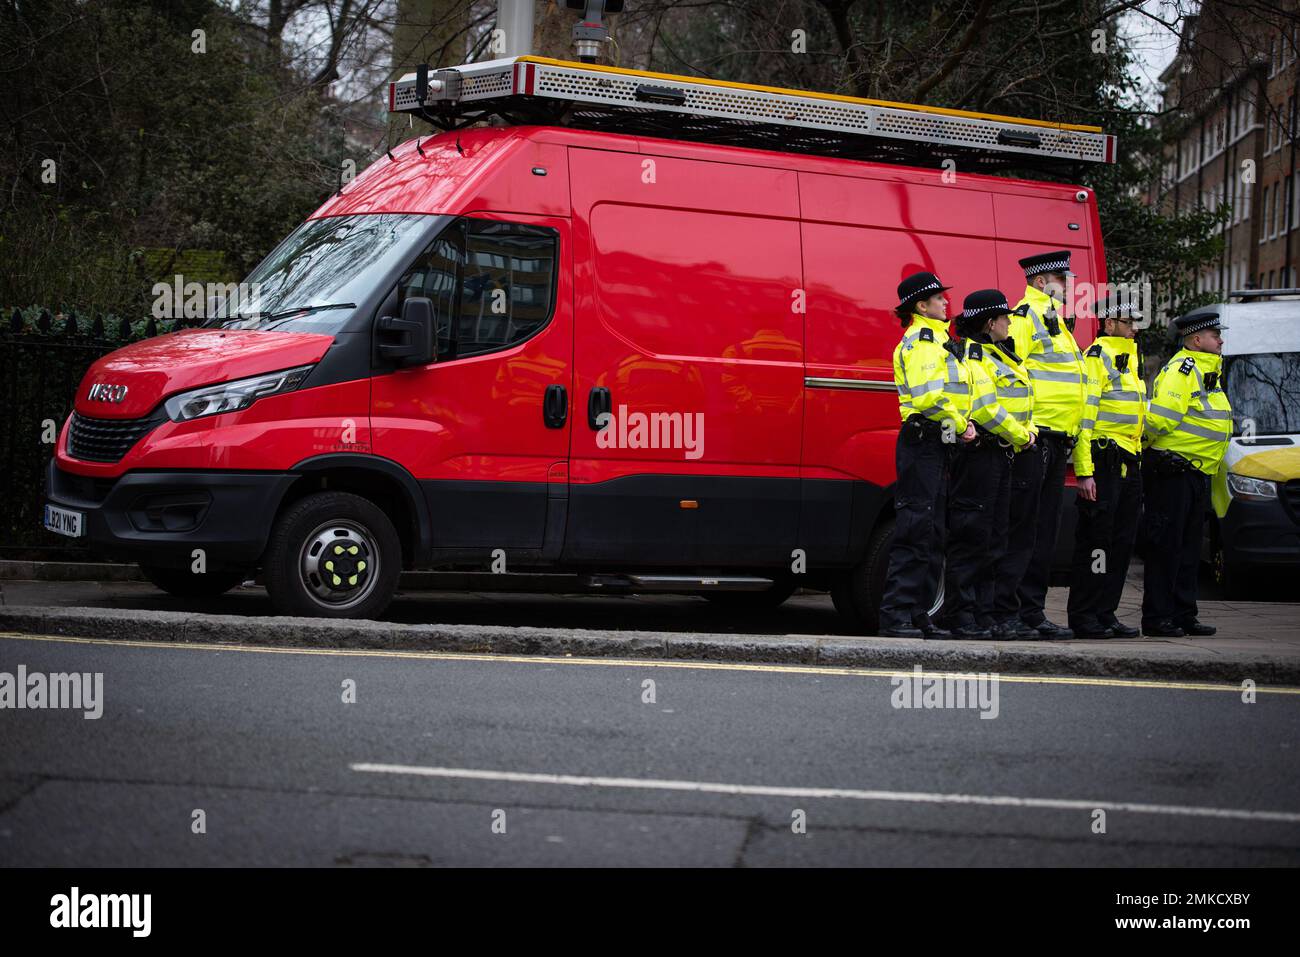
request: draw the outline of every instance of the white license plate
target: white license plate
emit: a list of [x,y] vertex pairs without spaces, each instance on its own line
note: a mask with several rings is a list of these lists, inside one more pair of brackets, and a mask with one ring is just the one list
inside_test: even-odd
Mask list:
[[46,503],[44,510],[44,526],[47,530],[70,537],[82,537],[84,533],[84,514],[60,508]]

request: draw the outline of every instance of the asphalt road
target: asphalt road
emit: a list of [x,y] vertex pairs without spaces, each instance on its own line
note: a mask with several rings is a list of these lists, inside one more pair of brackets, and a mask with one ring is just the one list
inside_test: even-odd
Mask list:
[[[98,721],[67,710],[0,710],[0,862],[12,865],[318,865],[322,866],[561,865],[980,865],[1295,865],[1300,862],[1300,773],[1295,756],[1300,693],[1263,693],[1250,705],[1236,691],[1070,679],[1000,678],[995,719],[975,709],[899,709],[890,704],[896,688],[888,675],[770,666],[402,655],[389,652],[311,652],[2,638],[0,672],[103,672],[104,708]],[[204,813],[206,833],[191,831],[196,809]],[[356,703],[342,701],[347,680],[355,681]],[[1105,810],[1105,833],[1094,833],[1097,809]],[[792,828],[802,810],[807,833]]]

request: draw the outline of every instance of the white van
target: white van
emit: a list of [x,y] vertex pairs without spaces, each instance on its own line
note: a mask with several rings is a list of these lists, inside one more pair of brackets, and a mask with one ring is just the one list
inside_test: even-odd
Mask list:
[[1223,350],[1225,387],[1233,408],[1234,435],[1213,485],[1213,521],[1207,522],[1204,555],[1227,598],[1240,597],[1253,574],[1265,569],[1300,568],[1300,289],[1231,291],[1221,314],[1226,327]]

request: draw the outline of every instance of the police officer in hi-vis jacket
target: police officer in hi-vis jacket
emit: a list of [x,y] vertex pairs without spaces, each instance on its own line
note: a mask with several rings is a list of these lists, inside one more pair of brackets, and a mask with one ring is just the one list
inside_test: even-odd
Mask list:
[[1146,452],[1143,457],[1145,559],[1142,632],[1151,637],[1205,636],[1215,634],[1216,629],[1197,620],[1197,580],[1203,523],[1210,506],[1210,480],[1222,463],[1233,429],[1231,406],[1222,382],[1222,326],[1215,306],[1194,310],[1174,321],[1176,334],[1182,338],[1183,348],[1173,356],[1156,377],[1145,417]]
[[1142,377],[1134,334],[1134,321],[1142,317],[1131,303],[1120,303],[1099,312],[1100,335],[1086,353],[1087,393],[1085,411],[1073,457],[1077,486],[1077,520],[1068,607],[1069,625],[1076,638],[1136,638],[1139,630],[1121,623],[1116,616],[1134,544],[1142,495],[1141,446],[1144,422],[1146,385]]
[[976,290],[965,298],[963,311],[956,321],[971,385],[971,413],[978,437],[954,452],[951,472],[948,513],[948,546],[942,624],[951,630],[954,638],[983,639],[1003,636],[994,619],[993,589],[1006,548],[1009,516],[1011,464],[1016,453],[1035,447],[1036,437],[1031,423],[1032,391],[1027,373],[1007,339],[1011,310],[1004,295],[997,289]]
[[1044,607],[1060,521],[1066,467],[1085,407],[1085,378],[1083,357],[1060,311],[1070,265],[1070,251],[1058,250],[1020,259],[1029,286],[1011,321],[1010,337],[1029,374],[1034,396],[1032,423],[1037,431],[1039,455],[1018,455],[1013,463],[1011,510],[1008,551],[995,591],[995,603],[1005,638],[1070,638],[1071,630],[1047,620]]
[[895,310],[905,332],[893,355],[895,382],[899,395],[901,425],[896,446],[895,526],[891,547],[885,591],[879,614],[879,634],[892,637],[945,638],[951,633],[933,624],[928,613],[935,599],[930,578],[931,557],[944,546],[949,457],[954,447],[975,440],[975,428],[968,418],[971,407],[970,387],[959,349],[949,338],[947,289],[933,273],[921,272],[906,277],[898,286],[899,302]]

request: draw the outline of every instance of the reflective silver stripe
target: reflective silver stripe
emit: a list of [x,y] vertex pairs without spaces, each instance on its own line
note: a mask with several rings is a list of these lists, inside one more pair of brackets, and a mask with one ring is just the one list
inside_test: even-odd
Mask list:
[[1139,416],[1135,414],[1117,413],[1104,410],[1099,413],[1097,421],[1116,423],[1119,424],[1138,424],[1140,420]]
[[1020,411],[1011,413],[1017,421],[1022,423],[1027,422],[1032,418],[1032,411],[1028,410],[1022,412]]
[[910,393],[913,397],[923,395],[943,388],[944,384],[941,380],[936,379],[919,386],[911,388]]
[[1037,361],[1060,364],[1078,362],[1077,354],[1068,352],[1055,351],[1047,352],[1046,351],[1033,357]]
[[1148,415],[1157,415],[1174,420],[1176,422],[1181,421],[1185,413],[1182,413],[1172,409],[1151,402],[1148,407]]
[[989,393],[978,397],[972,404],[972,411],[979,409],[997,402],[997,394]]
[[1103,394],[1108,401],[1139,401],[1143,398],[1138,392],[1130,390],[1112,390]]
[[1177,426],[1175,430],[1186,432],[1192,435],[1214,441],[1227,441],[1230,437],[1229,433],[1225,432],[1219,432],[1209,429],[1196,426],[1184,421]]
[[1001,397],[1014,398],[1022,398],[1030,396],[1030,388],[1027,386],[1016,386],[1012,387],[1001,388],[997,390],[997,394]]
[[1093,419],[1083,419],[1080,423],[1080,430],[1091,430],[1095,428],[1096,421]]
[[1119,373],[1114,366],[1109,355],[1103,349],[1099,354],[1108,375],[1108,379],[1113,380],[1119,377]]
[[1199,410],[1189,410],[1189,415],[1198,418],[1216,420],[1231,420],[1232,416],[1231,410],[1203,409]]
[[993,430],[1007,420],[1008,416],[1006,410],[999,407],[998,411],[992,419],[987,423],[986,428]]
[[855,390],[891,391],[896,388],[899,394],[903,396],[910,396],[910,390],[905,383],[896,384],[888,381],[822,377],[805,377],[804,387]]
[[946,393],[957,395],[967,395],[970,391],[969,385],[965,383],[951,382],[947,382],[943,384],[943,388]]
[[1031,380],[1038,380],[1073,383],[1081,383],[1083,380],[1079,373],[1075,372],[1061,372],[1050,370],[1031,369],[1030,368],[1029,373]]
[[1090,394],[1086,398],[1086,404],[1092,406],[1099,406],[1100,402],[1100,397],[1095,395]]

